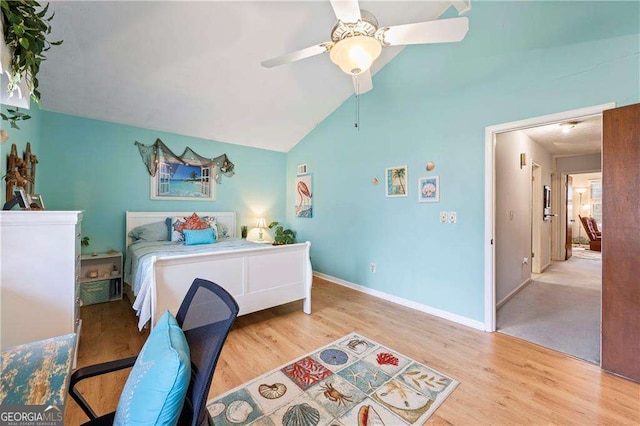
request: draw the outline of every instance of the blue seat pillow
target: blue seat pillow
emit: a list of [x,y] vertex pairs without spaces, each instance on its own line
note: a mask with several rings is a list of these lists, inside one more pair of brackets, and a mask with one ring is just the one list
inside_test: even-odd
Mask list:
[[184,402],[190,379],[191,372],[190,351],[183,332],[172,315],[167,311],[159,320],[145,343],[126,382],[117,407],[114,425],[175,425],[180,415]]
[[193,230],[189,230],[185,229],[183,232],[185,241],[185,245],[211,244],[215,242],[215,236],[214,232],[212,228],[205,228],[207,229]]

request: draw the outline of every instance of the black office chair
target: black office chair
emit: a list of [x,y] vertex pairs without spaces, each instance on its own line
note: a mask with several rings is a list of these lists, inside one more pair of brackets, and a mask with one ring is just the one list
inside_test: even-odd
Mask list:
[[[187,293],[178,311],[176,318],[178,324],[184,332],[190,351],[192,373],[184,404],[178,424],[195,426],[214,425],[206,407],[206,402],[216,364],[226,338],[239,310],[238,306],[233,297],[217,284],[201,279],[195,279]],[[133,357],[79,368],[70,378],[69,393],[91,420],[84,425],[113,425],[115,412],[98,417],[75,387],[78,382],[88,378],[132,367],[138,357]]]

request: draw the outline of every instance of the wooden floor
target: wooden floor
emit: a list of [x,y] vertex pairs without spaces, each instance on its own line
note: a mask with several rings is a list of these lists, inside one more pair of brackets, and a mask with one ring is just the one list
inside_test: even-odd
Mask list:
[[[431,424],[477,425],[481,424],[640,425],[640,385],[603,372],[596,366],[544,348],[498,333],[485,333],[388,302],[314,278],[312,315],[303,314],[301,301],[238,318],[222,352],[213,381],[210,397],[215,396],[343,336],[356,331],[459,380],[461,384],[426,423]],[[126,301],[82,307],[83,331],[80,341],[78,366],[83,366],[137,354],[145,340],[147,333],[138,333],[134,315]],[[90,378],[81,388],[98,413],[113,411],[127,376],[128,370],[122,374],[114,373],[108,378]],[[76,425],[87,419],[74,402],[69,400],[65,424]]]

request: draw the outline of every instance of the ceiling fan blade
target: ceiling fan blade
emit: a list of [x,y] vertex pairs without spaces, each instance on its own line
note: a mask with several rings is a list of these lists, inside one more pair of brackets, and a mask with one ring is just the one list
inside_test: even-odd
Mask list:
[[357,95],[365,93],[369,91],[373,88],[372,81],[371,70],[369,70],[356,76],[356,75],[352,76],[353,83],[354,87],[354,90]]
[[264,61],[260,64],[264,67],[269,68],[288,63],[293,62],[313,56],[329,52],[334,43],[331,42],[323,43],[283,55]]
[[403,45],[414,44],[455,42],[461,41],[465,37],[469,27],[469,21],[467,17],[459,17],[455,18],[416,23],[380,28],[376,33],[376,37],[385,45]]
[[335,13],[337,18],[341,21],[347,23],[355,23],[361,19],[361,14],[358,0],[331,0],[331,4]]

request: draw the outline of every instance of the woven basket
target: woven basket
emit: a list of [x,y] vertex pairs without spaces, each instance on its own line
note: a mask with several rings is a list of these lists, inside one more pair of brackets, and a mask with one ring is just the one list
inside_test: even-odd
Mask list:
[[82,284],[81,291],[81,298],[84,305],[89,305],[99,303],[108,302],[110,298],[110,280],[103,280],[101,281],[91,282]]

